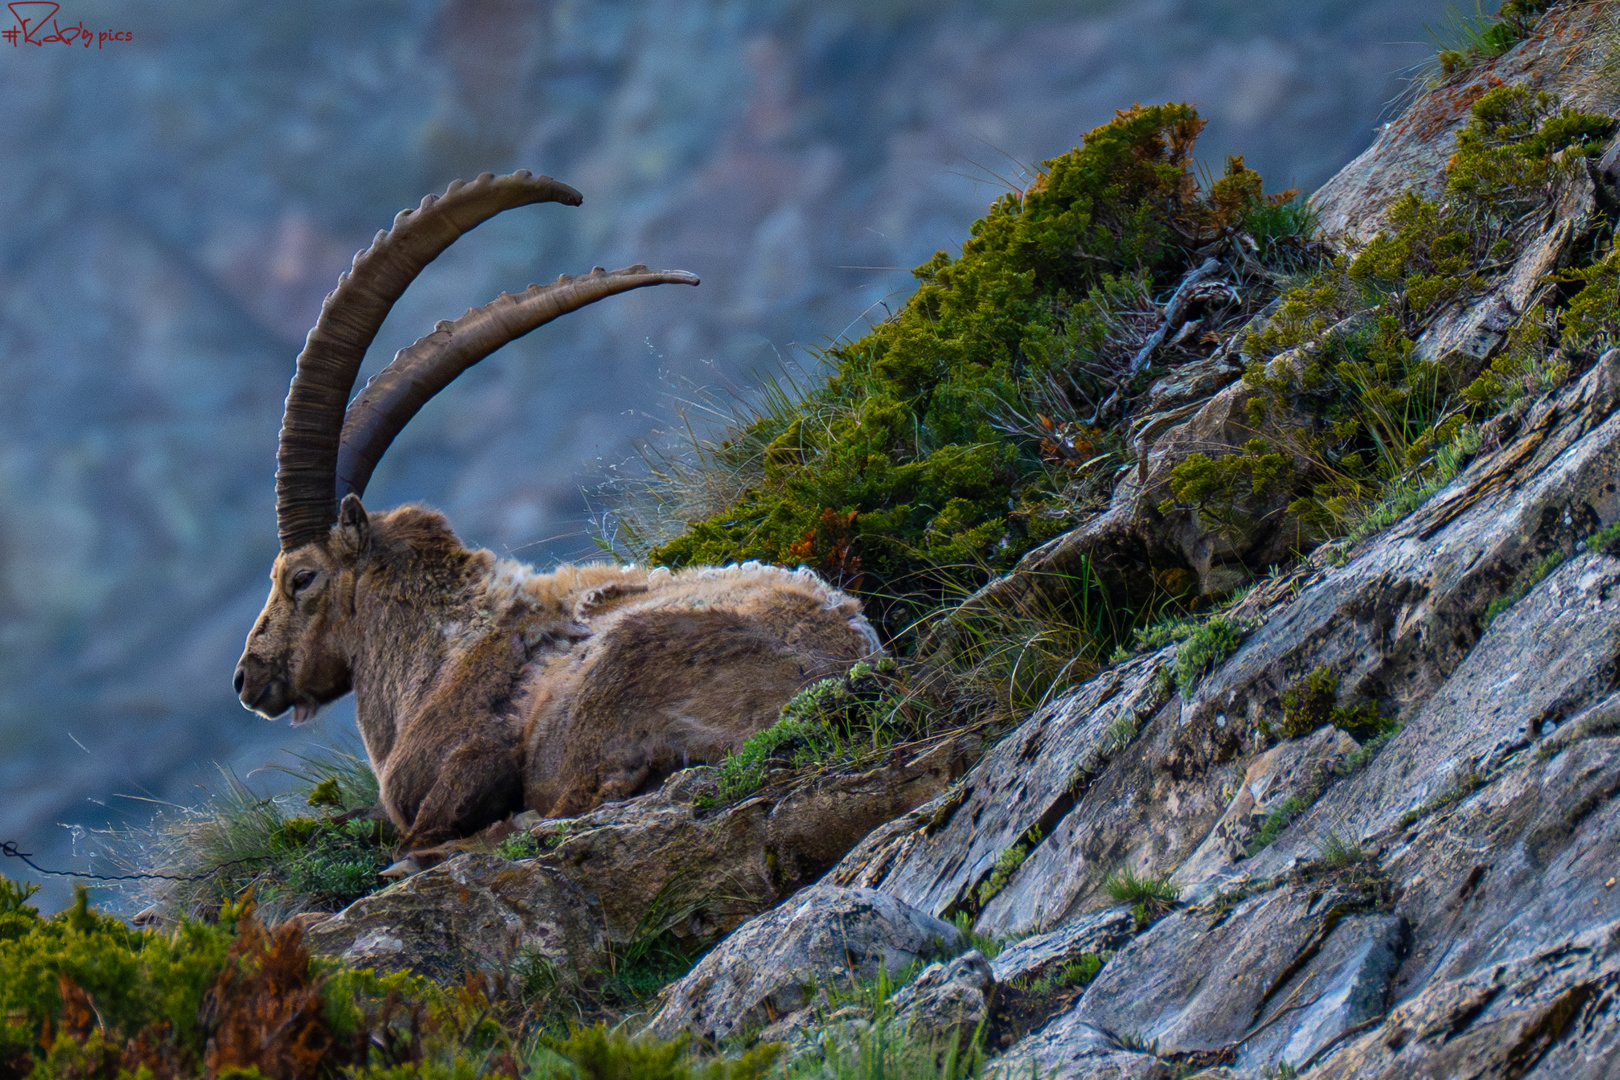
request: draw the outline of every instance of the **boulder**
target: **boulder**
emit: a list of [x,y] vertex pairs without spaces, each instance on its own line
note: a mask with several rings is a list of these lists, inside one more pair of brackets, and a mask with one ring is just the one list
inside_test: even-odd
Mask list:
[[602,912],[595,901],[554,869],[529,861],[512,862],[495,855],[467,853],[358,901],[306,930],[311,952],[337,958],[347,964],[389,972],[407,970],[444,982],[459,982],[469,971],[491,976],[498,985],[522,978],[538,963],[547,964],[558,979],[580,985],[593,985],[607,966]]
[[646,1026],[646,1032],[667,1039],[686,1031],[700,1038],[723,1039],[750,1028],[760,1029],[807,1007],[820,987],[877,979],[881,971],[892,978],[914,963],[960,951],[964,937],[955,927],[875,890],[816,885],[799,892],[790,900],[740,926],[683,978],[664,990],[659,1007]]
[[1022,1080],[1034,1076],[1047,1080],[1171,1080],[1177,1070],[1146,1047],[1133,1043],[1127,1047],[1114,1035],[1085,1023],[1066,1017],[1019,1041],[992,1062],[986,1072],[987,1080]]
[[938,1053],[948,1052],[949,1048],[964,1049],[987,1020],[996,982],[990,964],[978,950],[972,950],[949,961],[930,965],[913,982],[896,992],[889,1001],[894,1010],[894,1023],[904,1030],[908,1039],[935,1047]]

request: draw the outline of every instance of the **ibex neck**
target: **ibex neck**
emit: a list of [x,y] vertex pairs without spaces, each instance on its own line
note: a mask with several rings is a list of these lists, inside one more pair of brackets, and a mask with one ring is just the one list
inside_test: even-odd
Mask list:
[[369,568],[357,579],[347,635],[359,730],[374,764],[381,769],[399,734],[398,718],[419,714],[446,666],[451,663],[464,638],[478,620],[479,608],[475,598],[479,567],[469,565],[459,573],[447,573],[444,566],[432,572],[408,564],[402,567],[381,566]]

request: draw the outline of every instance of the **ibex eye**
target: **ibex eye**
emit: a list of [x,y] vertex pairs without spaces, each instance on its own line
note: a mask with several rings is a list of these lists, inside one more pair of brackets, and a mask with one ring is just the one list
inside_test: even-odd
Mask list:
[[296,593],[301,591],[305,588],[314,580],[317,575],[317,571],[310,569],[304,569],[296,573],[292,582],[292,591]]

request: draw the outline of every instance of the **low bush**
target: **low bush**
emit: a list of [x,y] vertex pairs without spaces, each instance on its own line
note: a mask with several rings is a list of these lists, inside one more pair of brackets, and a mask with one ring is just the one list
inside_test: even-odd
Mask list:
[[[922,285],[897,313],[860,338],[824,350],[825,375],[767,388],[756,413],[739,415],[719,442],[699,441],[688,454],[654,461],[654,483],[618,510],[612,535],[634,557],[672,566],[756,559],[810,567],[862,594],[890,637],[904,639],[918,617],[952,594],[970,589],[1107,502],[1115,469],[1131,455],[1122,425],[1123,402],[1141,394],[1149,381],[1132,363],[1157,324],[1144,310],[1211,251],[1245,239],[1278,268],[1304,266],[1313,256],[1311,213],[1291,192],[1265,196],[1259,176],[1234,158],[1221,178],[1201,186],[1191,153],[1203,122],[1189,105],[1136,106],[1087,134],[1081,147],[1049,161],[1028,189],[998,198],[955,257],[942,252],[915,271]],[[1215,337],[1207,335],[1164,347],[1160,364],[1208,354]],[[1263,285],[1226,316],[1237,323],[1269,298]]]
[[1279,732],[1287,739],[1308,735],[1326,724],[1331,724],[1360,741],[1380,736],[1392,729],[1395,722],[1379,715],[1376,703],[1368,701],[1353,707],[1342,707],[1337,704],[1338,677],[1325,667],[1318,667],[1285,691],[1282,697],[1284,716]]

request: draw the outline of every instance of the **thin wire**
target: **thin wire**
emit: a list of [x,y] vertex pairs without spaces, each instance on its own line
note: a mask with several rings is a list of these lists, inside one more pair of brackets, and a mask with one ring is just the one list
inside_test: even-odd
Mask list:
[[21,852],[15,842],[0,842],[0,855],[20,860],[38,873],[50,876],[69,877],[100,881],[118,881],[148,879],[175,881],[197,881],[212,877],[222,869],[243,863],[265,861],[268,856],[251,856],[220,863],[204,873],[189,875],[171,875],[156,873],[139,873],[120,875],[106,875],[90,873],[58,871],[46,869],[32,861],[32,853]]

